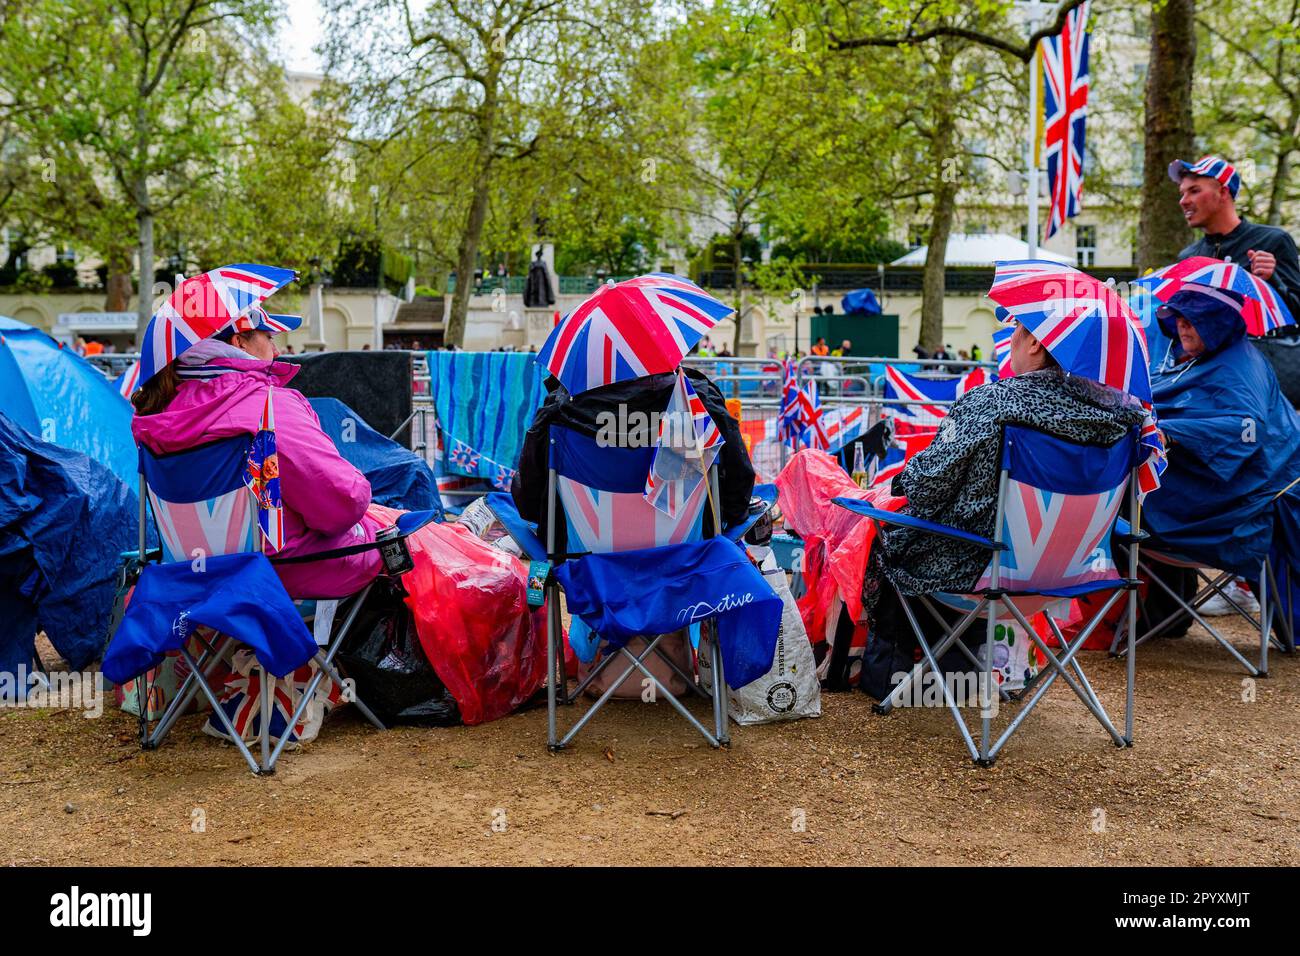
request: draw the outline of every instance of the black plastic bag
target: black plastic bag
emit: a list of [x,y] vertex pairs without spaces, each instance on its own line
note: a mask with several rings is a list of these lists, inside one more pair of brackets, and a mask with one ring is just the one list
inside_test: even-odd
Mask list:
[[347,674],[355,683],[357,696],[386,724],[416,724],[453,727],[462,723],[457,703],[429,664],[421,647],[410,612],[403,602],[401,592],[388,580],[381,578],[376,581],[338,656]]

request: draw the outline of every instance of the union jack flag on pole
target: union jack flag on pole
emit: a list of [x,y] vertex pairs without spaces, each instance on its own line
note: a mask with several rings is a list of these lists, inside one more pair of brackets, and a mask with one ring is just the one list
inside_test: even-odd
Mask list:
[[1085,151],[1086,114],[1089,85],[1087,16],[1090,3],[1086,2],[1069,13],[1060,35],[1044,39],[1042,47],[1046,158],[1050,200],[1043,240],[1049,239],[1070,219],[1082,211],[1082,194]]
[[667,408],[661,417],[658,439],[644,491],[644,499],[658,510],[675,519],[683,503],[694,496],[725,441],[701,400],[684,373],[679,368],[675,386]]

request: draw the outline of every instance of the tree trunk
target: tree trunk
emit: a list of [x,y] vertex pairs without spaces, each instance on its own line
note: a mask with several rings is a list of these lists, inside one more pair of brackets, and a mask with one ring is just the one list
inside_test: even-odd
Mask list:
[[1167,167],[1175,159],[1194,159],[1194,126],[1191,97],[1196,47],[1194,24],[1194,0],[1166,0],[1163,6],[1153,7],[1151,19],[1151,50],[1145,90],[1145,150],[1136,264],[1141,271],[1173,262],[1193,237],[1178,205],[1176,187],[1169,181]]
[[116,312],[128,311],[132,294],[132,257],[130,251],[119,251],[111,253],[106,259],[107,271],[105,283],[105,311]]
[[[955,121],[947,96],[938,104],[931,149],[934,183],[932,198],[931,220],[922,282],[922,309],[919,344],[932,353],[944,344],[943,319],[946,284],[945,264],[947,243],[951,232],[960,178],[952,155]],[[951,56],[945,55],[941,61],[941,90],[947,91]]]
[[[147,206],[137,213],[139,228],[139,264],[136,343],[138,347],[142,347],[147,326],[152,315],[152,307],[154,276],[154,216]],[[144,193],[147,203],[147,186],[143,186]]]
[[744,233],[743,228],[739,231],[733,233],[733,305],[734,311],[733,320],[734,324],[733,339],[731,350],[734,356],[739,356],[741,352],[742,326],[742,266],[741,262],[742,250],[742,241]]
[[445,332],[444,339],[447,344],[463,347],[466,328],[468,306],[477,254],[486,218],[494,153],[495,116],[497,108],[497,72],[494,68],[487,76],[482,107],[479,116],[473,187],[465,226],[458,246],[457,263],[457,279]]
[[[1282,225],[1282,208],[1289,183],[1292,153],[1295,145],[1293,139],[1289,136],[1280,142],[1276,154],[1268,208],[1266,219],[1268,224],[1278,226]],[[1295,130],[1300,124],[1300,116],[1294,115],[1290,116],[1289,130]]]

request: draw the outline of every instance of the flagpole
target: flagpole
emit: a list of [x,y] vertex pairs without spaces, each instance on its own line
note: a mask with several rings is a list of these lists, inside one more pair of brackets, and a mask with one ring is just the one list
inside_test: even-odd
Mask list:
[[[1037,45],[1029,62],[1029,110],[1028,119],[1026,175],[1028,206],[1028,222],[1027,235],[1028,259],[1038,258],[1038,235],[1037,231],[1039,190],[1038,183],[1038,163],[1037,150],[1039,99],[1039,66]],[[1030,37],[1037,30],[1041,6],[1039,0],[1032,0],[1028,4],[1027,24]]]

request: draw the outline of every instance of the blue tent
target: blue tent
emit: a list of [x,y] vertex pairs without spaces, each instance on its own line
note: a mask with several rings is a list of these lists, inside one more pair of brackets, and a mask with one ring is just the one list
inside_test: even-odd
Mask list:
[[334,442],[341,455],[363,473],[371,484],[372,500],[378,504],[411,511],[442,510],[432,470],[419,456],[371,428],[359,415],[343,402],[333,398],[310,398],[310,402],[320,421],[321,427]]
[[79,452],[105,466],[121,480],[131,485],[136,479],[136,451],[130,430],[132,408],[108,379],[86,360],[64,348],[42,330],[0,315],[0,408],[15,423],[42,440]]
[[31,665],[37,629],[44,630],[55,648],[76,670],[96,659],[103,650],[114,598],[120,553],[137,546],[138,510],[135,494],[102,465],[79,453],[39,440],[0,413],[0,672],[13,673],[19,665]]

